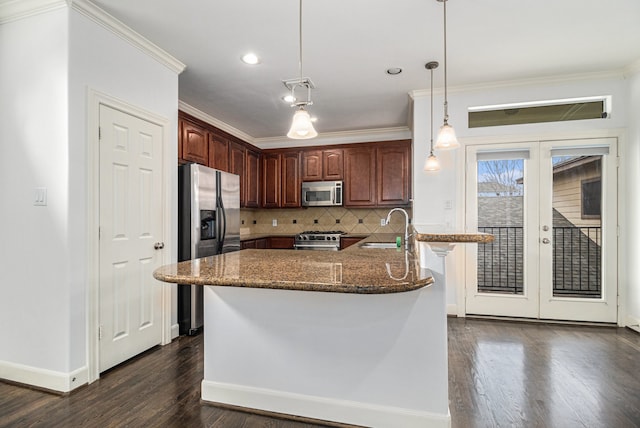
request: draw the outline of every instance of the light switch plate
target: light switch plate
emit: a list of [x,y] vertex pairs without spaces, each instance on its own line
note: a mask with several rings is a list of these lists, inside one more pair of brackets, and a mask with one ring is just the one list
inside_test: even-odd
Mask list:
[[279,224],[278,223],[277,219],[273,219],[272,222],[272,226],[275,227]]
[[33,205],[36,206],[46,206],[47,204],[47,188],[45,187],[36,187],[34,190],[34,200]]
[[382,226],[386,226],[386,219],[382,218],[380,220],[380,225]]

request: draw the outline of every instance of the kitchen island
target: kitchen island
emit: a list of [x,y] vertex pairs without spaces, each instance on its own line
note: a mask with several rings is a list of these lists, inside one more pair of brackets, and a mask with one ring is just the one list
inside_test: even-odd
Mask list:
[[368,241],[395,242],[395,235],[375,235],[343,251],[246,250],[161,267],[153,275],[161,281],[204,285],[204,378],[202,382],[202,401],[330,421],[374,427],[448,427],[450,422],[448,407],[445,289],[434,281],[429,269],[421,268],[413,251],[402,248],[384,249],[364,249],[361,244]]

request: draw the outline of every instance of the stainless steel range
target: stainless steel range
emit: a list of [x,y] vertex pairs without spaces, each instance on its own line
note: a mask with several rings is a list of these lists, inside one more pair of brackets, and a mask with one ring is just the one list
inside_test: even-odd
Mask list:
[[300,250],[314,250],[337,251],[340,249],[340,236],[345,232],[339,231],[305,231],[295,236],[294,248]]

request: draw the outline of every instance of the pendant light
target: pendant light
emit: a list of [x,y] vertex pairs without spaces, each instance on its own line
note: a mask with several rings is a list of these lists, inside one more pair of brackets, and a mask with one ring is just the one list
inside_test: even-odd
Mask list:
[[436,143],[435,148],[441,150],[454,149],[459,147],[459,143],[456,136],[454,128],[448,123],[449,116],[448,115],[447,81],[447,29],[446,6],[447,0],[437,0],[438,2],[442,2],[444,7],[444,59],[443,63],[444,73],[444,122],[440,129]]
[[429,61],[425,66],[430,72],[430,80],[431,84],[430,91],[431,102],[430,111],[430,153],[428,157],[425,162],[423,170],[427,171],[438,171],[440,168],[440,164],[438,160],[434,154],[433,135],[433,70],[439,66],[439,63],[436,61]]
[[291,94],[293,99],[296,100],[295,91],[297,87],[307,87],[307,99],[303,101],[295,102],[290,106],[298,108],[294,114],[291,127],[287,135],[288,138],[297,139],[310,139],[316,137],[318,134],[314,128],[309,114],[304,107],[312,104],[311,97],[311,92],[312,84],[309,79],[303,78],[303,55],[302,32],[302,0],[299,0],[299,80],[290,82]]

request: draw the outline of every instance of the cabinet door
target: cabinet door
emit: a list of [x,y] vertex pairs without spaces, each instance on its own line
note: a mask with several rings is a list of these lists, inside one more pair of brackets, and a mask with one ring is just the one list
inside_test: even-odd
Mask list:
[[377,191],[377,206],[389,206],[408,205],[410,201],[410,187],[411,177],[410,154],[410,143],[399,142],[395,143],[386,144],[377,148],[377,169],[376,173]]
[[245,189],[246,185],[245,172],[245,147],[236,143],[229,143],[229,172],[239,175],[240,179],[240,203],[241,207],[246,207],[246,202]]
[[256,240],[250,240],[246,241],[241,241],[241,249],[255,249],[256,247]]
[[365,238],[363,237],[341,237],[340,244],[340,248],[341,250],[349,247],[350,246],[355,244]]
[[300,168],[300,152],[296,151],[297,152],[286,152],[281,154],[281,185],[280,206],[290,208],[301,206],[301,191]]
[[229,172],[229,144],[227,140],[213,133],[209,133],[209,139],[208,144],[209,150],[208,163],[209,167],[224,171]]
[[256,239],[255,244],[256,242],[256,249],[267,249],[268,245],[268,239],[266,238],[259,238],[261,239]]
[[245,207],[260,208],[260,154],[251,150],[246,150],[246,166],[245,177],[246,181],[245,192]]
[[294,249],[294,237],[284,236],[273,236],[268,238],[269,239],[268,248],[273,249]]
[[356,207],[375,206],[376,202],[376,178],[375,169],[376,163],[375,148],[349,148],[344,150],[345,164],[344,205]]
[[280,206],[281,172],[280,160],[281,158],[279,154],[267,154],[263,156],[262,185],[262,206],[265,208],[276,208]]
[[319,181],[323,180],[323,170],[322,163],[323,159],[321,150],[307,150],[302,153],[302,181]]
[[185,120],[182,120],[181,128],[182,128],[181,136],[182,142],[182,159],[185,161],[198,163],[204,165],[208,165],[208,150],[207,131],[203,128],[195,124]]
[[335,181],[342,180],[344,176],[344,166],[343,149],[333,149],[331,150],[325,150],[322,152],[323,160],[323,180]]

